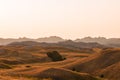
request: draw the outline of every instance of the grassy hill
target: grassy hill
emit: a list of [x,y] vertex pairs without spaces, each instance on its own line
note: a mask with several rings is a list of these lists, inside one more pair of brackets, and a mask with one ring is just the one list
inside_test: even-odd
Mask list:
[[[120,79],[119,74],[120,60],[119,55],[120,57],[120,49],[118,48],[104,48],[106,49],[100,48],[81,49],[68,48],[60,46],[42,46],[38,45],[30,46],[21,45],[17,46],[13,45],[8,45],[6,46],[0,46],[0,73],[1,77],[0,78],[3,80],[15,80],[38,80],[108,80],[118,80]],[[47,56],[47,52],[51,52],[52,51],[58,51],[60,55],[67,59],[60,61],[53,61]],[[114,75],[112,74],[113,72],[114,74]],[[92,49],[92,53],[91,51]]]
[[70,69],[75,68],[76,71],[81,72],[90,73],[90,74],[99,76],[104,75],[104,77],[109,79],[110,80],[118,80],[120,79],[119,72],[119,68],[120,64],[119,66],[120,58],[120,49],[116,49],[118,48],[114,49],[107,49],[100,52],[101,53],[94,54],[89,57],[82,59],[70,64],[66,65],[64,68]]

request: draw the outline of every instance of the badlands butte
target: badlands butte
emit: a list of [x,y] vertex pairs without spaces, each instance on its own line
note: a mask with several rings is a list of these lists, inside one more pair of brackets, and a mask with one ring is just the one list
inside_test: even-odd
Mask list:
[[59,37],[53,36],[51,37],[42,38],[36,39],[23,38],[15,39],[0,39],[0,45],[1,43],[0,50],[0,80],[120,80],[120,40],[119,38],[115,38],[107,39],[103,37],[94,38],[88,37],[82,39],[70,40],[66,40]]

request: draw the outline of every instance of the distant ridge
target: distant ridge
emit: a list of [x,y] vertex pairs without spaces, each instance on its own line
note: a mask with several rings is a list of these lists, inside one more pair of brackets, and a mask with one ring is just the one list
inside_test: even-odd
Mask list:
[[47,37],[35,39],[27,38],[25,37],[16,39],[10,38],[5,39],[1,38],[0,39],[0,45],[6,45],[14,42],[18,42],[27,41],[31,41],[42,42],[51,43],[55,43],[60,42],[65,40],[60,37],[54,36],[49,36],[51,37]]
[[49,47],[62,47],[72,49],[78,49],[87,48],[85,49],[90,48],[88,49],[95,48],[105,48],[107,47],[98,43],[94,43],[96,42],[92,43],[79,42],[75,42],[71,40],[67,40],[65,41],[64,41],[56,43],[49,43],[41,42],[43,43],[32,41],[28,41],[18,42],[14,42],[7,45],[10,46],[36,46]]
[[[0,45],[5,45],[15,42],[30,41],[40,42],[51,43],[57,43],[67,41],[69,40],[67,40],[57,36],[49,36],[51,37],[47,37],[35,39],[27,38],[25,37],[16,39],[10,38],[5,39],[1,38],[0,39]],[[96,37],[94,38],[90,37],[86,37],[84,38],[73,40],[70,41],[77,42],[92,43],[97,43],[108,46],[113,47],[120,47],[120,38],[110,38],[108,39],[104,37]]]
[[110,38],[108,39],[104,37],[96,37],[94,38],[90,37],[86,37],[81,39],[76,39],[75,42],[97,42],[97,43],[106,45],[114,47],[120,47],[120,38]]

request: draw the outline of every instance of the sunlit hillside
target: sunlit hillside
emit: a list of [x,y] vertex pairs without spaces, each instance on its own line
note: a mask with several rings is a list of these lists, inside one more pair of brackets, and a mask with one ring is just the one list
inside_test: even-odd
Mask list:
[[[28,45],[24,45],[19,43],[19,45],[12,45],[0,46],[0,71],[1,79],[4,80],[8,80],[8,78],[12,80],[36,80],[69,80],[108,80],[119,80],[119,75],[119,71],[118,73],[119,68],[118,66],[120,61],[119,56],[120,49],[118,48],[93,48],[89,49],[89,48],[84,49],[66,48],[66,46],[62,47],[54,47],[38,45],[34,46]],[[114,71],[114,72],[114,74],[118,74],[118,75],[114,75],[113,75],[109,73],[113,73],[112,71]],[[114,69],[114,70],[111,70],[111,68]]]

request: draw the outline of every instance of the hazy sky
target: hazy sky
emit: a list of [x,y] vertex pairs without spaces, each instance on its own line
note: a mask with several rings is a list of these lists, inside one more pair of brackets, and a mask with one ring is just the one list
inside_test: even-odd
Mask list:
[[22,37],[26,36],[27,37],[34,38],[50,36],[60,36],[64,38],[69,38],[73,39],[87,36],[91,36],[95,37],[96,36],[115,37],[120,37],[120,0],[0,0],[0,37],[8,38],[6,37],[13,38]]

